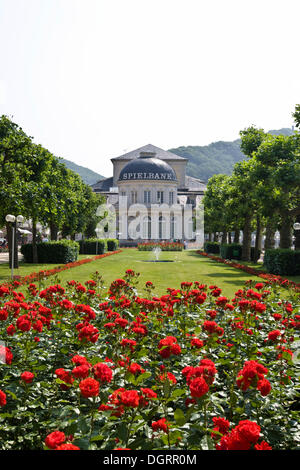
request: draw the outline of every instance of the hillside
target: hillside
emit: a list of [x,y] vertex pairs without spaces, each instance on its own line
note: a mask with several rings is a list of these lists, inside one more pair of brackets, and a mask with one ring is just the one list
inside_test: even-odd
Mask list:
[[85,167],[76,164],[69,160],[62,158],[59,160],[66,165],[66,167],[78,174],[80,175],[83,180],[86,184],[90,185],[95,183],[101,179],[105,178],[104,177],[97,173]]
[[[169,151],[174,153],[189,160],[187,167],[187,174],[200,179],[206,182],[212,175],[220,173],[231,174],[235,163],[246,158],[240,149],[240,139],[228,142],[222,141],[215,142],[205,146],[185,146],[169,149]],[[284,128],[279,130],[270,130],[269,133],[275,135],[283,134],[284,135],[291,135],[294,131],[289,128]]]

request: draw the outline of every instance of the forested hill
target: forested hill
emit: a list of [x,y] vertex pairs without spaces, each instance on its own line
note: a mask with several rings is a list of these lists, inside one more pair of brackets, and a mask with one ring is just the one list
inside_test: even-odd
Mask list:
[[60,161],[66,165],[66,167],[73,171],[75,173],[79,174],[79,175],[86,184],[91,185],[104,178],[104,177],[97,173],[85,167],[76,164],[69,160],[61,158]]
[[[169,151],[174,153],[189,160],[187,167],[187,174],[207,182],[212,175],[220,173],[231,174],[235,163],[246,158],[240,149],[240,139],[238,139],[230,142],[222,141],[215,142],[205,146],[185,146],[169,149]],[[269,133],[275,135],[290,135],[294,132],[290,127],[277,130],[270,130]]]

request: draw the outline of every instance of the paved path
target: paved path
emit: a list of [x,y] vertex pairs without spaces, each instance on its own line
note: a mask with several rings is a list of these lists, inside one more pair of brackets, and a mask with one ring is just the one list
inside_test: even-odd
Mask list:
[[[0,253],[0,264],[3,263],[8,263],[9,261],[9,253],[7,252],[3,252],[5,253]],[[22,255],[20,252],[18,255],[18,259],[20,260],[22,259]]]

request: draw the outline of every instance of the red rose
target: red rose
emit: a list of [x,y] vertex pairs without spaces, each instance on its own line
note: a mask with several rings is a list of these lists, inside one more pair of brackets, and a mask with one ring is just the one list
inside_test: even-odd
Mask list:
[[80,450],[80,448],[70,443],[64,443],[66,444],[62,444],[55,448],[57,449],[54,450]]
[[2,407],[6,405],[6,395],[1,389],[0,391],[0,406]]
[[135,390],[130,390],[122,392],[120,397],[121,401],[122,404],[129,407],[138,407],[140,398],[138,392]]
[[259,444],[256,444],[254,447],[255,450],[272,450],[272,448],[267,442],[263,441]]
[[191,382],[189,385],[192,397],[197,398],[199,398],[206,394],[209,390],[209,388],[206,382],[203,377],[198,377],[191,381]]
[[93,370],[94,376],[102,382],[110,383],[112,379],[112,371],[108,365],[104,363],[98,363],[94,365]]
[[64,370],[66,369],[60,368],[55,370],[55,373],[59,379],[63,381],[68,384],[72,384],[74,381],[73,376],[72,378],[71,372]]
[[165,432],[166,433],[168,432],[169,424],[166,420],[166,418],[163,418],[157,421],[152,422],[152,425],[151,425],[154,432],[157,431],[161,430]]
[[8,347],[7,347],[0,345],[0,362],[10,365],[12,363],[13,355]]
[[266,379],[261,379],[263,380],[258,381],[257,388],[261,393],[262,396],[265,396],[269,394],[271,390],[271,386],[270,382]]
[[8,311],[4,309],[3,309],[1,310],[0,311],[0,321],[6,321],[8,317]]
[[269,331],[268,338],[268,339],[272,341],[276,341],[279,336],[281,336],[281,332],[278,330],[274,330],[270,332]]
[[60,445],[64,443],[66,439],[66,437],[64,433],[59,431],[55,431],[51,433],[46,437],[45,442],[46,446],[51,449],[55,449]]
[[89,367],[87,364],[83,364],[76,367],[72,370],[72,375],[73,375],[77,378],[79,378],[84,379],[88,377],[89,371]]
[[98,381],[92,378],[86,378],[80,382],[79,386],[82,396],[86,398],[91,397],[98,396],[99,392],[99,388],[100,386]]
[[21,378],[25,383],[30,384],[32,381],[35,375],[32,373],[28,371],[24,371],[21,375]]
[[19,317],[16,322],[16,325],[18,329],[24,332],[29,331],[31,327],[31,322],[28,315],[27,314]]

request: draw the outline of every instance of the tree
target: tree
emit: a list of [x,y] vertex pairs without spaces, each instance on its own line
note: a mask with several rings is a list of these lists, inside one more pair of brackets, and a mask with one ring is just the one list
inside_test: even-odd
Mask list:
[[230,221],[225,210],[225,205],[228,197],[228,193],[230,185],[230,178],[228,175],[218,174],[209,179],[203,201],[204,207],[204,211],[205,229],[206,233],[211,233],[222,232],[222,242],[225,244],[227,232],[229,228]]
[[298,104],[295,106],[295,110],[293,114],[292,114],[295,121],[295,126],[300,129],[300,104]]
[[272,211],[273,214],[278,214],[280,218],[280,248],[291,248],[292,225],[297,215],[300,215],[300,176],[299,153],[299,133],[291,136],[269,136],[260,146],[255,155],[256,160],[261,172],[264,176],[262,180],[264,184],[264,190],[261,194],[261,201],[265,210]]
[[24,209],[24,204],[22,196],[24,182],[29,176],[28,166],[30,158],[30,148],[32,141],[21,128],[8,117],[4,115],[0,117],[0,198],[1,202],[0,209],[0,222],[1,226],[6,225],[9,249],[9,262],[10,266],[18,267],[18,257],[16,244],[12,248],[12,227],[10,223],[5,222],[5,218],[8,213],[15,215],[21,214]]

